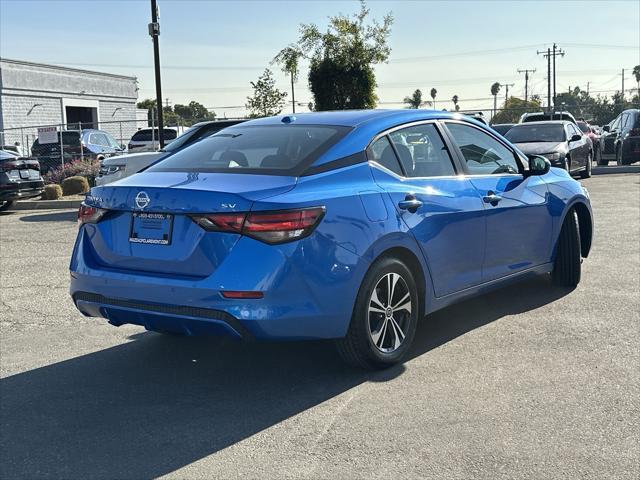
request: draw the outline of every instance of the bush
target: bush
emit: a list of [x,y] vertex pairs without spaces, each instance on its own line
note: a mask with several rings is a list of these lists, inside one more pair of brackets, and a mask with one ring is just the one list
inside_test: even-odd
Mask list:
[[89,185],[95,185],[95,178],[98,174],[100,166],[100,160],[90,161],[75,160],[53,169],[49,171],[43,176],[46,183],[54,183],[61,184],[63,180],[70,177],[79,176],[86,177]]
[[55,184],[45,185],[41,199],[46,200],[57,200],[63,196],[63,191],[60,185]]
[[66,178],[62,182],[62,190],[64,196],[80,194],[86,193],[90,190],[89,184],[86,178],[82,176],[75,176]]

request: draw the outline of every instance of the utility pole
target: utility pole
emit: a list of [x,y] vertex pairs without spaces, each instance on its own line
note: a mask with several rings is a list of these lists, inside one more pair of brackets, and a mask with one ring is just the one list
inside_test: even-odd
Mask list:
[[556,56],[560,55],[560,56],[564,57],[565,53],[566,52],[562,51],[554,42],[553,47],[553,105],[555,110],[556,102]]
[[538,55],[542,54],[547,60],[547,82],[548,86],[547,91],[548,89],[547,102],[547,108],[550,113],[551,109],[551,50],[549,47],[546,52],[542,51],[537,51]]
[[621,91],[623,106],[624,104],[624,97],[625,93],[624,80],[625,80],[624,75],[625,70],[623,67],[621,75],[622,77],[622,82]]
[[509,87],[513,87],[514,86],[513,82],[512,84],[501,84],[502,87],[505,87],[505,107],[506,105],[507,100],[508,102],[508,97]]
[[589,95],[589,90],[590,82],[587,82],[587,87],[586,91],[588,97]]
[[149,33],[152,38],[153,43],[154,57],[155,80],[156,88],[156,103],[158,114],[158,130],[159,144],[161,149],[164,148],[164,128],[162,103],[161,81],[160,68],[159,41],[160,29],[158,19],[158,12],[156,0],[151,0],[151,16],[152,22],[148,25]]
[[525,104],[527,103],[528,97],[528,87],[529,73],[535,73],[537,69],[518,69],[517,72],[520,73],[525,73]]

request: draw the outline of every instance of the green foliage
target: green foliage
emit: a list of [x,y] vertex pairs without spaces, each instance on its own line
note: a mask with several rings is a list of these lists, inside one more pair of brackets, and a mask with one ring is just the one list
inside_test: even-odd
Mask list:
[[511,96],[506,100],[501,108],[491,121],[492,124],[507,123],[517,123],[523,113],[540,111],[542,108],[539,101],[534,98],[526,102],[522,99]]
[[407,104],[407,108],[412,108],[417,109],[421,106],[425,104],[431,104],[431,102],[425,101],[423,103],[422,97],[422,93],[420,89],[416,89],[411,96],[404,97],[403,103]]
[[314,107],[316,111],[343,109],[374,108],[377,100],[375,93],[376,82],[372,65],[387,61],[391,50],[387,42],[393,21],[391,13],[385,15],[381,23],[374,19],[365,24],[370,12],[362,0],[360,11],[352,16],[338,15],[329,18],[329,24],[324,34],[315,24],[304,24],[300,26],[301,36],[298,42],[299,49],[310,59],[309,84],[314,97]]
[[284,106],[287,93],[281,91],[275,87],[275,82],[271,70],[266,69],[256,82],[250,82],[254,92],[252,97],[247,97],[246,107],[250,112],[250,117],[254,118],[259,117],[263,117],[277,115],[281,112]]
[[452,98],[452,102],[454,103],[454,107],[455,111],[459,111],[460,109],[459,104],[458,106],[459,99],[458,95],[454,95]]
[[499,82],[496,82],[492,84],[490,89],[491,93],[494,97],[499,93],[501,86]]
[[98,174],[100,166],[100,160],[77,160],[65,163],[64,165],[49,170],[44,176],[45,183],[50,184],[61,184],[65,178],[76,176],[81,176],[86,177],[90,185],[95,184],[95,178]]
[[[639,85],[639,89],[640,87],[640,65],[635,65],[632,72],[634,76],[636,81]],[[637,93],[640,95],[640,92]]]
[[43,200],[56,200],[62,197],[63,195],[62,187],[57,184],[51,184],[45,186],[41,198]]
[[216,116],[215,112],[210,112],[205,106],[200,103],[192,100],[188,105],[175,104],[173,108],[174,113],[181,121],[182,125],[190,126],[197,122],[209,120],[214,120]]
[[298,78],[299,66],[300,59],[303,57],[303,53],[298,45],[293,44],[286,47],[275,56],[271,63],[279,65],[284,73],[289,74],[293,82],[296,82]]
[[64,196],[74,195],[86,193],[90,190],[89,184],[86,177],[80,176],[74,176],[66,178],[62,182],[62,191]]
[[[209,112],[205,106],[195,101],[191,101],[188,105],[177,104],[173,107],[169,106],[163,106],[163,119],[165,126],[170,125],[176,125],[181,124],[186,126],[190,126],[200,121],[215,119],[216,115],[214,112]],[[138,108],[148,109],[148,125],[151,126],[155,121],[152,122],[151,116],[153,111],[156,107],[157,103],[155,99],[145,99],[137,103]]]

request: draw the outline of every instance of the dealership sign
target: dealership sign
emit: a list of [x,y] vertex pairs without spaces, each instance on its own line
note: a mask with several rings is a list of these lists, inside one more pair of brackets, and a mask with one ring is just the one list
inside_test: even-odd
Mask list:
[[38,127],[38,140],[39,144],[44,144],[57,143],[58,141],[57,131],[57,127]]

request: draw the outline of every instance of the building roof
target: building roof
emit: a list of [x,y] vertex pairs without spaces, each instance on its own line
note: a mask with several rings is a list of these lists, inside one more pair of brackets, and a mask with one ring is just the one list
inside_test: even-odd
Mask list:
[[0,63],[7,63],[44,68],[63,71],[105,76],[136,81],[138,79],[134,76],[129,76],[110,73],[89,70],[50,64],[39,63],[35,62],[11,59],[0,57]]

